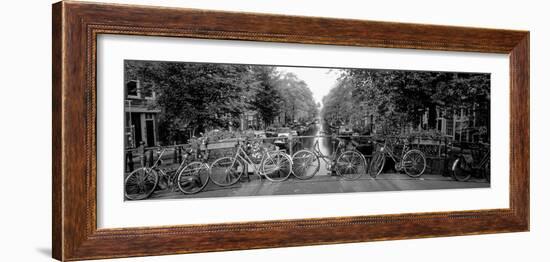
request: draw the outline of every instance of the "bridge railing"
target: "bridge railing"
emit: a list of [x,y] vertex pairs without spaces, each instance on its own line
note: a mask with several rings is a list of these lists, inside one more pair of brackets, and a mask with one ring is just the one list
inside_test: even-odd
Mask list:
[[[324,145],[331,151],[336,142],[343,142],[348,143],[362,153],[368,161],[370,159],[376,144],[387,139],[408,139],[410,147],[423,151],[426,155],[429,173],[438,173],[445,174],[448,170],[450,158],[448,153],[450,138],[446,137],[435,138],[431,137],[375,136],[369,136],[361,135],[357,136],[349,135],[309,135],[305,136],[273,137],[265,137],[245,138],[251,142],[258,141],[265,144],[273,144],[285,150],[291,155],[295,152],[304,148],[311,149],[314,139],[322,139],[329,142]],[[130,172],[137,168],[144,166],[151,166],[158,157],[158,152],[162,149],[166,150],[162,157],[163,165],[177,165],[183,161],[183,155],[191,150],[192,154],[197,154],[200,148],[195,148],[190,144],[174,144],[174,145],[150,147],[141,147],[125,150],[125,171]],[[209,142],[204,149],[209,152],[207,161],[212,161],[220,157],[231,155],[236,145],[240,138],[232,138],[221,141]],[[397,148],[403,144],[397,143],[395,145]]]

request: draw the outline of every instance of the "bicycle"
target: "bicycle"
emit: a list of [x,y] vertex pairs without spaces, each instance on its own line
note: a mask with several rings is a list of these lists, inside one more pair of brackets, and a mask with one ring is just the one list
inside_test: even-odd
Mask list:
[[[175,191],[176,178],[176,174],[183,174],[191,171],[196,162],[192,162],[186,165],[189,156],[191,155],[192,151],[185,151],[185,155],[183,155],[183,160],[175,171],[176,172],[166,172],[165,169],[160,168],[162,161],[162,157],[166,151],[164,148],[163,150],[159,151],[159,155],[151,167],[142,167],[135,170],[127,176],[124,182],[124,193],[126,198],[130,200],[142,200],[148,198],[155,190],[158,186],[160,181],[162,180],[166,181],[168,187]],[[200,173],[194,172],[199,175],[194,177],[194,190],[190,189],[188,185],[178,185],[178,187],[183,193],[192,194],[199,192],[205,187],[208,181],[208,174],[205,175]]]
[[366,158],[359,152],[356,149],[348,150],[343,149],[343,145],[345,144],[342,139],[332,135],[333,141],[333,149],[334,147],[334,139],[337,139],[337,145],[335,150],[329,155],[324,155],[321,151],[319,145],[319,139],[316,140],[311,150],[305,149],[300,150],[293,154],[292,158],[293,162],[293,174],[299,179],[305,180],[311,178],[320,171],[320,159],[324,161],[328,171],[334,170],[336,174],[346,180],[356,180],[366,171]]
[[399,155],[393,149],[394,143],[388,143],[389,139],[384,139],[384,144],[379,147],[373,155],[368,171],[369,175],[375,179],[382,171],[386,161],[386,157],[390,157],[395,163],[395,167],[396,171],[405,171],[406,174],[411,177],[416,178],[420,177],[424,172],[426,168],[426,159],[424,154],[422,151],[415,149],[409,149],[410,143],[407,139],[402,139],[402,149]]
[[151,167],[142,167],[135,170],[129,174],[126,178],[124,182],[124,189],[125,197],[131,200],[141,200],[149,197],[153,192],[156,188],[158,184],[159,178],[158,172],[160,172],[163,177],[168,175],[163,171],[158,168],[161,162],[161,157],[166,151],[164,148],[160,153],[157,159]]
[[480,151],[484,152],[482,156],[480,161],[474,163],[474,157],[472,154],[475,149],[471,149],[469,153],[461,153],[455,161],[454,161],[452,166],[453,176],[457,181],[465,182],[469,180],[473,174],[480,174],[486,181],[490,182],[490,144],[480,143],[481,147],[485,147]]
[[264,147],[260,149],[261,158],[258,155],[259,162],[253,161],[251,157],[243,148],[246,145],[248,148],[249,144],[243,144],[246,141],[239,139],[236,146],[237,148],[233,157],[223,157],[218,159],[213,162],[210,168],[210,178],[212,182],[219,186],[230,186],[238,182],[245,170],[245,163],[253,167],[254,173],[260,177],[263,175],[269,180],[275,182],[285,181],[290,176],[292,168],[292,159],[282,150],[278,150],[270,151]]
[[177,174],[177,185],[181,192],[188,194],[195,194],[202,191],[208,183],[210,178],[210,173],[209,175],[210,168],[206,161],[208,158],[208,153],[205,142],[206,138],[202,139],[199,139],[201,143],[197,152],[196,161],[191,162],[183,168]]

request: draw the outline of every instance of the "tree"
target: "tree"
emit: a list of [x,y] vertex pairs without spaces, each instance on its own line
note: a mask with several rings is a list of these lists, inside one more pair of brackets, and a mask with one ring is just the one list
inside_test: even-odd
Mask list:
[[125,79],[136,79],[153,85],[156,93],[156,100],[153,106],[162,111],[158,116],[159,138],[166,144],[176,142],[186,142],[189,137],[213,129],[228,129],[232,127],[239,127],[243,114],[248,111],[256,111],[266,126],[272,124],[276,117],[283,113],[287,116],[285,121],[303,121],[310,120],[317,116],[319,107],[315,102],[311,91],[305,82],[292,73],[279,72],[277,67],[230,64],[161,62],[135,61],[125,61]]
[[245,108],[243,97],[248,85],[252,80],[249,66],[241,65],[159,62],[126,61],[125,65],[128,76],[136,75],[145,81],[154,83],[157,94],[156,106],[162,109],[159,121],[162,133],[167,140],[181,140],[186,137],[185,132],[189,131],[192,135],[213,128],[235,126],[239,124],[238,118]]
[[295,74],[288,72],[284,73],[277,79],[275,83],[279,91],[282,102],[281,110],[285,114],[285,118],[291,122],[298,121],[305,121],[310,120],[316,117],[318,113],[318,108],[313,98],[313,95],[307,84],[302,80],[298,78]]
[[258,111],[264,123],[267,125],[271,124],[280,111],[281,101],[280,94],[273,83],[277,77],[274,67],[260,66],[253,66],[252,70],[255,81],[254,85],[255,93],[251,101],[251,106]]
[[436,129],[437,109],[448,109],[452,111],[461,108],[476,108],[476,114],[482,122],[488,126],[489,108],[489,98],[490,78],[488,74],[437,72],[419,71],[385,70],[347,69],[343,70],[338,83],[323,100],[323,117],[334,118],[335,110],[340,119],[347,123],[365,117],[366,113],[376,116],[376,120],[380,125],[382,132],[398,132],[410,124],[415,127],[419,125],[421,119],[427,111],[428,117],[427,126],[421,128]]

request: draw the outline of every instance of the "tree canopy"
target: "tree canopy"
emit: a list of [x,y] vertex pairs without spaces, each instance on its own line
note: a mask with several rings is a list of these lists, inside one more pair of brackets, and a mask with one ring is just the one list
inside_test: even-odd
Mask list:
[[310,120],[316,117],[318,113],[318,108],[313,98],[313,94],[305,82],[292,73],[287,72],[280,75],[276,81],[277,87],[281,95],[282,101],[281,109],[285,116],[290,122]]
[[424,129],[434,129],[436,125],[436,108],[454,110],[462,108],[475,108],[479,118],[488,121],[490,98],[490,74],[418,71],[388,70],[344,69],[337,84],[323,100],[323,117],[331,121],[337,120],[348,124],[352,124],[362,119],[368,114],[374,114],[382,132],[394,132],[407,124],[418,125],[422,116],[427,112],[428,124]]
[[318,108],[313,99],[311,91],[305,82],[292,73],[281,72],[272,66],[229,64],[163,62],[141,61],[127,60],[125,64],[125,80],[138,80],[153,84],[156,95],[155,107],[161,109],[159,116],[159,126],[160,138],[165,142],[177,141],[182,142],[189,137],[189,133],[193,134],[216,128],[227,129],[231,127],[239,128],[241,115],[247,111],[254,111],[258,113],[264,127],[273,123],[274,119],[281,114],[285,115],[285,122],[316,117]]

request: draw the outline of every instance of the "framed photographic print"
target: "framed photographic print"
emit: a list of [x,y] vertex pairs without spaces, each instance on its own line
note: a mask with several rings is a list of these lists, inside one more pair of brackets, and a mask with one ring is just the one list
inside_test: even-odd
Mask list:
[[63,1],[53,5],[53,257],[59,260],[92,259],[400,239],[525,231],[529,230],[529,32],[522,31],[304,17]]

